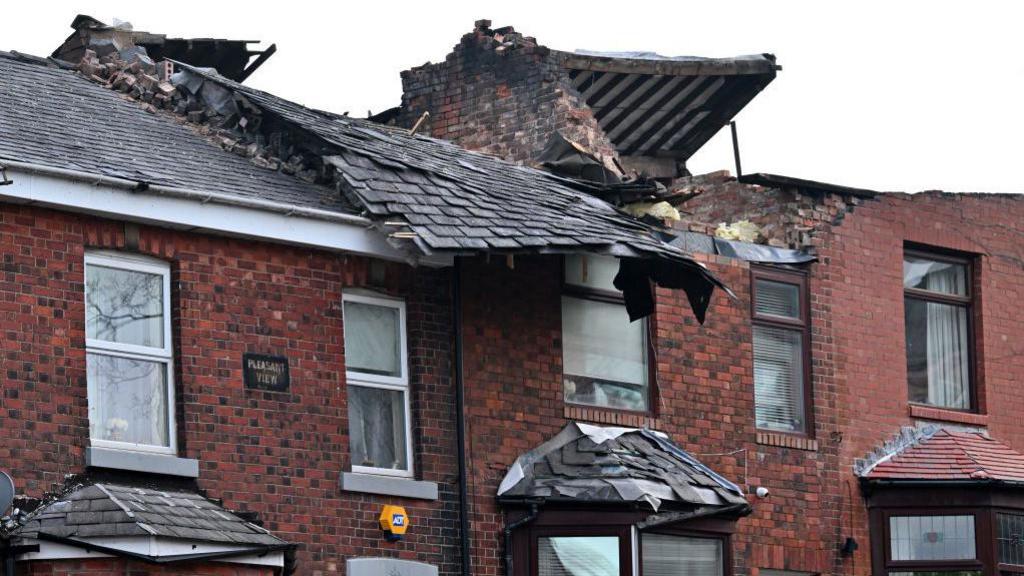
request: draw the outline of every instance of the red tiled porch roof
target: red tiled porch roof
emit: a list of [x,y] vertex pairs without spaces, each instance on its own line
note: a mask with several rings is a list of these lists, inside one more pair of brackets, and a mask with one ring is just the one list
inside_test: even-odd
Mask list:
[[930,436],[899,451],[887,459],[883,459],[873,466],[864,477],[870,480],[955,480],[982,481],[987,480],[1024,482],[1024,455],[1008,446],[981,433],[954,431],[940,429]]

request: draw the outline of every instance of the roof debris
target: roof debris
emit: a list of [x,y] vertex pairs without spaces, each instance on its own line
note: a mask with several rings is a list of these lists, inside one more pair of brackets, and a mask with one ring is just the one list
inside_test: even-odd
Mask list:
[[645,503],[656,512],[664,506],[675,509],[707,506],[729,508],[748,504],[739,486],[719,475],[673,443],[664,434],[646,429],[598,426],[580,423],[571,423],[552,439],[517,458],[499,486],[498,497],[504,501],[528,501],[541,500],[548,502],[582,501],[612,503]]

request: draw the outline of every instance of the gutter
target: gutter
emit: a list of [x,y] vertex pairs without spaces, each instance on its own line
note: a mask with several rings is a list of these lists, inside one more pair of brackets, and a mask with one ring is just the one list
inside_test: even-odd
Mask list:
[[296,206],[284,203],[254,198],[248,198],[207,191],[153,184],[140,180],[136,181],[128,179],[108,176],[81,171],[52,167],[38,164],[6,160],[0,160],[0,169],[8,169],[46,176],[50,176],[97,185],[101,184],[134,192],[192,200],[205,204],[214,203],[229,206],[253,209],[332,222],[336,222],[371,227],[373,223],[365,217],[314,208]]
[[288,543],[276,545],[264,545],[244,550],[159,556],[148,555],[90,543],[75,539],[38,532],[38,539],[63,544],[80,548],[90,552],[93,551],[114,556],[128,557],[153,564],[164,564],[183,561],[220,559],[251,555],[263,556],[269,553],[287,551],[297,548],[296,544]]

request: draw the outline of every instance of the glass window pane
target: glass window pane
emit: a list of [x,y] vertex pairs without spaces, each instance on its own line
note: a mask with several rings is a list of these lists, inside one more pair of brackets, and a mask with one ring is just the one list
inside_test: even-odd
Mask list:
[[163,275],[113,268],[91,264],[87,266],[86,315],[86,338],[118,343],[160,348],[164,348]]
[[983,572],[976,570],[963,570],[959,571],[955,570],[949,571],[902,571],[888,572],[888,576],[981,576]]
[[87,354],[87,364],[89,399],[90,435],[94,439],[158,446],[169,446],[167,368],[165,363],[139,360],[96,354]]
[[754,369],[757,426],[761,428],[786,431],[805,431],[805,416],[802,335],[801,331],[754,325],[753,330]]
[[911,401],[956,409],[969,409],[971,404],[969,384],[968,326],[967,307],[925,301],[913,298],[905,298],[905,318],[908,380]]
[[758,314],[762,314],[797,319],[801,319],[800,308],[800,289],[798,285],[759,279],[755,280],[755,309]]
[[350,446],[353,466],[359,466],[399,470],[409,470],[406,447],[405,392],[352,385],[348,385],[348,405]]
[[945,516],[890,516],[890,553],[892,561],[968,560],[976,558],[974,517],[969,515]]
[[538,576],[620,576],[619,538],[614,536],[575,536],[573,537],[542,537],[538,539]]
[[997,529],[998,559],[1000,563],[1014,565],[1024,565],[1024,514],[997,513]]
[[723,559],[723,542],[719,539],[683,537],[653,534],[643,534],[642,539],[642,573],[646,576],[721,576],[724,570]]
[[563,370],[566,401],[576,403],[632,410],[645,410],[647,406],[647,355],[645,335],[646,321],[630,322],[624,305],[563,296],[562,304]]
[[904,256],[904,287],[925,290],[940,293],[956,295],[967,295],[967,267],[962,264],[938,261],[912,256]]
[[566,255],[565,260],[565,280],[567,284],[576,285],[601,290],[620,292],[615,287],[613,281],[618,272],[619,266],[618,260],[613,257],[590,255]]
[[401,361],[400,312],[399,308],[352,301],[344,301],[344,316],[346,367],[348,371],[387,376],[402,377]]

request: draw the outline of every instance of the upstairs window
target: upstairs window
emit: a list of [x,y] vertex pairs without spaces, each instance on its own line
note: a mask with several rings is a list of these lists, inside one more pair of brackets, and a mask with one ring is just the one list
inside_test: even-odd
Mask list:
[[353,472],[403,476],[412,476],[411,422],[407,357],[405,303],[400,300],[375,296],[346,293],[343,297],[350,447]]
[[809,329],[806,287],[806,276],[800,272],[781,270],[754,269],[752,273],[752,320],[756,424],[759,429],[795,433],[808,433],[811,407],[809,384]]
[[972,386],[970,341],[971,293],[971,268],[966,259],[912,251],[907,251],[904,256],[903,272],[905,295],[905,312],[907,367],[910,401],[954,410],[969,410],[974,407]]
[[170,275],[167,263],[136,256],[105,252],[87,253],[85,260],[86,348],[89,418],[91,443],[98,447],[173,453],[175,446],[174,422],[173,361],[170,318]]
[[564,287],[562,302],[563,377],[565,401],[569,403],[642,412],[649,410],[648,324],[646,320],[630,322],[620,291],[615,288],[612,282],[619,268],[616,258],[588,255],[565,256]]

